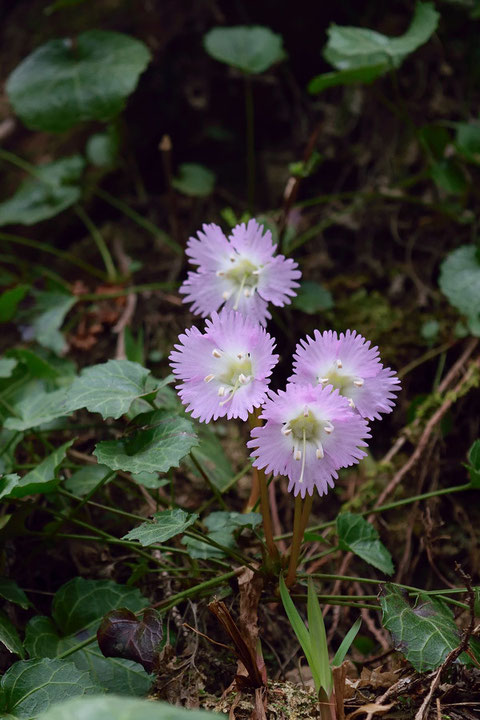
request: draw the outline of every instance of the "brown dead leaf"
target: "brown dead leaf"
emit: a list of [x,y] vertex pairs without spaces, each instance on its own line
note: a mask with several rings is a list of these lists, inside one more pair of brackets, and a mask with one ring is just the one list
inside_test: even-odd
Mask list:
[[345,697],[347,668],[348,662],[343,662],[341,666],[332,668],[333,681],[334,685],[334,695],[337,719],[338,720],[345,720],[344,703]]
[[351,720],[359,715],[364,713],[372,716],[376,714],[384,713],[391,709],[394,706],[394,702],[387,705],[381,705],[377,703],[369,703],[358,708],[352,713],[347,716],[347,720]]

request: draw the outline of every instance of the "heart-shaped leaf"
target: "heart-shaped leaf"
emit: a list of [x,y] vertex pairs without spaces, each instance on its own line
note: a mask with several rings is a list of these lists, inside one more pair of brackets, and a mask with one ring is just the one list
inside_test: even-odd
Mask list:
[[387,549],[379,539],[377,530],[366,520],[362,516],[351,513],[342,513],[337,518],[337,531],[339,539],[339,545],[342,549],[351,551],[370,564],[387,574],[391,575],[394,569],[391,556]]
[[122,111],[126,99],[136,87],[140,75],[148,65],[151,56],[147,47],[140,41],[121,33],[99,30],[90,30],[74,38],[54,39],[41,46],[21,62],[8,79],[6,87],[9,98],[15,110],[27,127],[32,129],[58,132],[67,130],[79,123],[91,120],[108,121]]
[[129,540],[139,540],[140,544],[145,547],[155,543],[161,543],[181,533],[195,522],[199,515],[192,513],[188,513],[181,509],[177,508],[172,510],[167,510],[154,514],[153,520],[143,523],[139,526],[129,531],[123,538]]
[[453,306],[463,314],[467,316],[472,334],[480,335],[480,254],[478,249],[474,244],[462,246],[451,252],[443,262],[441,266],[439,281],[440,288]]
[[160,615],[152,608],[146,608],[141,621],[132,611],[122,608],[111,612],[106,615],[97,631],[97,639],[100,649],[105,657],[118,657],[134,661],[142,665],[148,673],[152,672],[156,664],[163,637],[163,627]]
[[237,68],[248,74],[262,73],[274,64],[285,58],[285,53],[282,47],[282,37],[274,33],[267,27],[257,26],[246,27],[240,26],[227,28],[218,27],[211,30],[204,36],[204,46],[209,55],[215,59]]

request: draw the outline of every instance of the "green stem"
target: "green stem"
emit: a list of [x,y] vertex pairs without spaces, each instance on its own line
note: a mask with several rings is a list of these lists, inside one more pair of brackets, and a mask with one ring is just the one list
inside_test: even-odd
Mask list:
[[331,701],[325,689],[321,687],[318,693],[318,698],[320,710],[320,714],[321,720],[332,720],[331,705]]
[[58,531],[64,522],[71,521],[90,500],[93,495],[102,487],[115,475],[115,471],[111,470],[82,498],[78,498],[79,501],[76,507],[72,508],[69,514],[66,516],[64,521],[59,520],[56,525],[51,530],[49,534],[52,536],[56,535]]
[[46,178],[42,176],[37,167],[20,157],[0,147],[0,159],[10,163],[21,169],[41,182],[46,185],[53,185]]
[[255,152],[254,129],[254,104],[251,78],[245,74],[245,100],[246,122],[246,135],[247,157],[247,188],[248,208],[250,213],[253,214],[254,210],[255,182]]
[[166,233],[153,223],[132,209],[125,203],[104,190],[97,188],[94,193],[106,202],[122,212],[128,217],[148,232],[157,237],[166,245],[179,255],[183,255],[183,248]]
[[0,240],[29,247],[55,256],[62,260],[78,267],[89,274],[98,278],[104,282],[106,278],[106,275],[93,266],[75,257],[68,252],[62,251],[44,243],[8,233],[0,232]]
[[258,478],[260,497],[260,504],[266,545],[270,556],[272,560],[275,564],[279,559],[279,553],[274,540],[268,492],[268,486],[266,476],[264,470],[258,470]]
[[285,582],[289,589],[294,583],[296,579],[296,571],[303,537],[302,530],[302,500],[299,493],[295,498],[292,547],[291,547],[288,573]]
[[218,489],[213,482],[201,464],[194,451],[192,449],[190,452],[190,457],[193,463],[209,487],[218,502],[221,506],[223,510],[227,511],[228,507],[220,493]]
[[82,206],[78,205],[74,205],[74,210],[77,215],[83,222],[97,246],[103,260],[109,282],[115,282],[118,276],[112,257],[104,240],[101,234]]

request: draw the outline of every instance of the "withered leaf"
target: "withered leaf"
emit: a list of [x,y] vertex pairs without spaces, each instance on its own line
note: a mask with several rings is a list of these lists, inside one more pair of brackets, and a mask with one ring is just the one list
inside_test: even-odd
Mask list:
[[163,627],[160,615],[152,608],[148,608],[144,611],[142,621],[131,611],[125,608],[120,608],[107,613],[103,619],[97,631],[97,640],[102,653],[106,657],[118,657],[134,661],[142,665],[147,672],[152,672],[158,659],[163,635]]

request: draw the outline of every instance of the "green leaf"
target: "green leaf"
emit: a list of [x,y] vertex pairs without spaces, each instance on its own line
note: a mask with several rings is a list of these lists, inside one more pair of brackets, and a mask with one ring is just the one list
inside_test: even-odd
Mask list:
[[440,270],[439,285],[441,290],[446,296],[451,304],[461,313],[467,316],[472,334],[480,335],[480,331],[474,332],[476,325],[480,320],[480,265],[478,249],[474,244],[462,246],[451,252],[443,262]]
[[439,599],[420,593],[415,607],[412,607],[403,593],[398,587],[390,584],[385,584],[380,600],[383,616],[383,625],[391,632],[393,641],[396,649],[404,654],[418,672],[425,672],[433,670],[440,666],[450,651],[458,647],[460,640],[460,634],[451,611],[445,603]]
[[331,25],[327,32],[328,40],[324,53],[324,58],[339,70],[351,70],[384,65],[385,69],[399,67],[405,58],[426,42],[436,30],[440,16],[431,2],[423,3],[417,2],[413,19],[410,26],[403,36],[392,38],[367,28]]
[[14,370],[18,363],[16,359],[10,358],[0,358],[0,378],[10,378]]
[[375,65],[336,71],[318,75],[311,80],[308,85],[308,91],[312,94],[317,94],[330,87],[351,85],[360,83],[363,84],[370,84],[389,69],[389,65],[386,62]]
[[183,720],[218,720],[218,714],[199,710],[189,710],[161,702],[109,696],[90,698],[81,698],[56,705],[53,709],[38,718],[38,720]]
[[123,538],[129,540],[138,540],[143,547],[156,543],[162,543],[183,532],[195,522],[198,517],[196,513],[188,513],[181,509],[166,510],[154,514],[153,520],[143,523],[139,526],[129,531]]
[[64,410],[68,413],[84,407],[91,412],[99,412],[104,419],[111,417],[116,419],[128,412],[133,401],[146,393],[146,379],[150,371],[136,363],[125,360],[110,360],[105,363],[88,367],[75,379],[68,392]]
[[56,418],[63,417],[67,414],[62,409],[65,403],[67,389],[65,388],[51,392],[47,392],[42,388],[38,388],[37,391],[31,391],[19,402],[14,407],[16,417],[7,418],[4,425],[7,429],[23,431],[50,422]]
[[[29,472],[22,479],[17,475],[6,476],[0,479],[0,498],[4,497],[19,498],[32,494],[49,492],[57,486],[60,481],[57,470],[59,466],[64,459],[68,448],[73,444],[74,440],[70,440],[62,445],[41,462],[38,466]],[[11,479],[4,484],[4,482],[7,478]]]
[[33,659],[35,660],[20,661],[11,666],[2,678],[1,687],[3,694],[0,707],[15,717],[20,718],[30,718],[35,717],[40,713],[46,712],[45,717],[49,717],[50,707],[56,703],[75,696],[89,694],[99,690],[92,681],[88,672],[78,670],[72,662],[54,659]]
[[[29,285],[17,285],[17,286],[3,292],[0,296],[0,323],[11,321],[14,317],[19,303],[25,296],[29,289]],[[1,214],[1,210],[2,204],[0,204],[0,216]]]
[[445,158],[431,165],[430,174],[437,187],[451,194],[463,194],[467,188],[467,179],[460,165],[453,159],[449,158]]
[[29,313],[27,317],[29,321],[29,332],[36,341],[42,346],[51,350],[59,355],[66,350],[66,344],[62,334],[59,330],[63,323],[66,315],[76,302],[76,298],[72,295],[56,292],[43,292],[33,291],[35,298],[35,305]]
[[332,673],[330,667],[327,640],[323,618],[318,599],[315,590],[313,580],[309,577],[308,582],[307,611],[312,661],[315,665],[320,680],[321,686],[330,697],[333,682]]
[[[243,527],[249,527],[253,528],[262,523],[262,514],[253,512],[247,513],[240,513],[233,511],[217,511],[211,513],[202,521],[208,530],[206,537],[212,540],[227,549],[235,547],[236,542],[233,533]],[[191,557],[199,559],[206,559],[214,557],[220,558],[226,554],[221,549],[195,538],[185,537],[182,541],[187,547]]]
[[148,48],[141,42],[124,34],[100,30],[91,30],[72,38],[54,39],[41,46],[21,62],[8,79],[6,87],[7,93],[15,111],[29,129],[57,132],[65,131],[79,123],[92,120],[107,121],[119,114],[123,109],[126,100],[136,87],[140,74],[146,69],[151,57]]
[[16,629],[8,617],[2,612],[0,612],[0,644],[4,645],[10,653],[16,654],[22,658],[24,658],[24,653],[23,646]]
[[18,586],[16,582],[10,578],[0,577],[0,596],[9,602],[18,605],[24,609],[30,608],[30,603],[24,591],[20,588]]
[[[229,485],[234,476],[234,472],[231,464],[216,433],[212,431],[208,425],[202,423],[198,427],[198,431],[199,445],[195,449],[194,453],[195,457],[208,476],[212,484],[222,493]],[[201,474],[189,456],[186,456],[183,462],[193,474],[201,478]]]
[[477,439],[470,448],[468,458],[471,465],[466,467],[468,468],[470,477],[470,481],[472,488],[476,489],[480,488],[480,439]]
[[303,281],[301,285],[292,301],[292,306],[309,314],[315,314],[319,312],[331,309],[334,305],[333,298],[330,292],[317,282]]
[[456,130],[455,144],[457,151],[465,157],[468,161],[476,164],[480,164],[480,122],[474,123],[457,123]]
[[260,26],[239,26],[227,28],[218,27],[211,30],[204,36],[204,46],[209,55],[215,59],[237,68],[248,74],[262,73],[274,64],[285,58],[285,53],[282,47],[282,37],[272,32],[269,28]]
[[178,467],[180,461],[198,441],[191,420],[171,414],[171,410],[159,410],[141,415],[145,429],[140,429],[131,436],[126,436],[118,440],[100,442],[96,447],[94,453],[99,461],[114,470],[122,470],[135,473],[144,472],[165,472],[172,467]]
[[394,570],[391,556],[389,552],[380,540],[377,530],[366,520],[362,516],[347,512],[337,516],[337,531],[339,539],[339,545],[341,549],[350,551],[354,553],[370,564],[387,574],[391,575]]
[[362,620],[361,618],[358,618],[354,624],[345,636],[334,657],[331,663],[332,667],[336,667],[341,666],[346,655],[357,635],[361,626]]
[[105,465],[97,464],[84,467],[72,474],[64,483],[66,489],[70,492],[78,496],[83,496],[87,494],[97,486],[110,471]]
[[120,140],[119,135],[115,127],[111,125],[105,133],[97,133],[89,137],[86,146],[86,155],[90,163],[98,167],[111,168],[115,166],[117,162],[120,144]]
[[291,598],[282,575],[279,576],[279,586],[280,594],[285,611],[297,638],[301,646],[312,674],[317,692],[322,688],[322,681],[319,673],[319,669],[312,654],[311,639],[310,635]]
[[25,180],[14,195],[9,199],[0,204],[0,226],[10,224],[32,225],[55,216],[78,201],[81,196],[80,180],[84,170],[85,160],[79,155],[63,158],[53,162],[39,166],[35,168],[35,177],[31,177]]
[[[31,656],[53,657],[73,647],[95,633],[104,615],[111,611],[120,607],[125,607],[135,612],[147,607],[148,602],[137,589],[123,586],[108,580],[85,580],[81,578],[75,578],[60,588],[55,595],[52,611],[52,619],[40,616],[33,617],[26,626],[25,647]],[[151,679],[139,664],[119,658],[104,658],[96,641],[86,647],[73,653],[70,658],[80,670],[89,670],[91,676],[104,691],[135,695],[145,695],[151,686]]]
[[211,194],[215,184],[216,176],[212,171],[202,165],[193,163],[184,163],[179,166],[177,177],[172,179],[172,186],[181,193],[190,196],[194,196],[203,197]]

